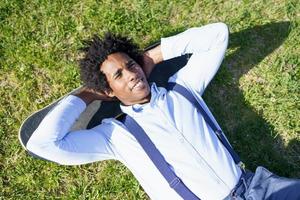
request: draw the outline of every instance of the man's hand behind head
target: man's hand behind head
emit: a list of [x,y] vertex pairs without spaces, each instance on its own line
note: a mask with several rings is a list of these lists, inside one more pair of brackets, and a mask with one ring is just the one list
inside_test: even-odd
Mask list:
[[163,58],[161,50],[161,45],[159,45],[143,53],[143,62],[142,66],[141,66],[147,78],[149,78],[150,75],[152,71],[156,64],[161,63],[159,62],[163,61]]
[[82,89],[76,93],[74,95],[80,98],[88,105],[95,100],[108,101],[114,101],[118,100],[118,99],[114,97],[110,97],[105,94],[86,87],[82,87]]

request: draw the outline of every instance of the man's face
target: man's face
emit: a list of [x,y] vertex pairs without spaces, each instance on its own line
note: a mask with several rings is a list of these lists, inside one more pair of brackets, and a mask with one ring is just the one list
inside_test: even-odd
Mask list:
[[131,105],[139,103],[144,103],[149,102],[150,98],[150,89],[144,73],[142,69],[139,64],[138,64],[125,53],[118,52],[116,53],[110,54],[100,67],[100,69],[105,75],[112,91],[107,93],[110,97],[117,97],[123,104],[127,105]]

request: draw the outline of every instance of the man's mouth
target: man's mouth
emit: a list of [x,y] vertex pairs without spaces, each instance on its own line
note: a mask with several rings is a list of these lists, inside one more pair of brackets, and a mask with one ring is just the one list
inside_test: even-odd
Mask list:
[[139,78],[137,82],[135,83],[131,89],[131,91],[135,89],[136,88],[141,88],[139,87],[143,86],[143,78]]

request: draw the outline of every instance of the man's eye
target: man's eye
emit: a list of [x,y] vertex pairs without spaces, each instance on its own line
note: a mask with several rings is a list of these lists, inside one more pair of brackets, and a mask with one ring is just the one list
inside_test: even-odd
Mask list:
[[130,62],[127,66],[128,69],[131,69],[135,67],[135,62]]
[[117,76],[116,74],[115,79],[121,78],[122,74],[120,71],[118,74],[117,72]]
[[133,62],[132,64],[129,64],[128,67],[130,69],[134,67],[134,66]]

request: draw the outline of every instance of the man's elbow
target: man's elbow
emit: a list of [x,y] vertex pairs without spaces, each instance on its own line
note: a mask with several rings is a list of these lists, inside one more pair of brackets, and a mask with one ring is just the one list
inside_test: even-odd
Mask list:
[[50,162],[57,163],[55,164],[62,165],[69,165],[71,164],[67,162],[62,159],[60,159],[60,157],[53,152],[50,155],[50,150],[44,146],[37,143],[31,142],[29,141],[26,146],[27,150],[28,153],[32,156],[36,158]]
[[229,38],[229,31],[228,27],[225,23],[221,22],[217,22],[219,23],[210,24],[212,28],[213,32],[215,36],[214,36],[215,38],[211,45],[211,48],[214,48],[227,47]]
[[45,140],[45,138],[41,137],[37,137],[36,135],[32,135],[32,136],[28,141],[26,145],[26,149],[29,154],[34,157],[39,159],[48,161],[56,163],[60,165],[67,165],[67,163],[64,163],[59,160],[57,156],[53,155],[55,154],[53,150],[54,150],[55,145],[53,142]]
[[222,22],[218,22],[217,24],[216,22],[216,27],[217,27],[220,39],[224,41],[224,40],[228,40],[229,36],[229,30],[228,26],[224,23]]
[[36,139],[31,137],[28,141],[26,145],[26,149],[29,154],[34,157],[44,160],[49,160],[49,159],[45,157],[48,157],[44,155],[45,153],[45,147],[43,143],[43,141],[36,140]]

